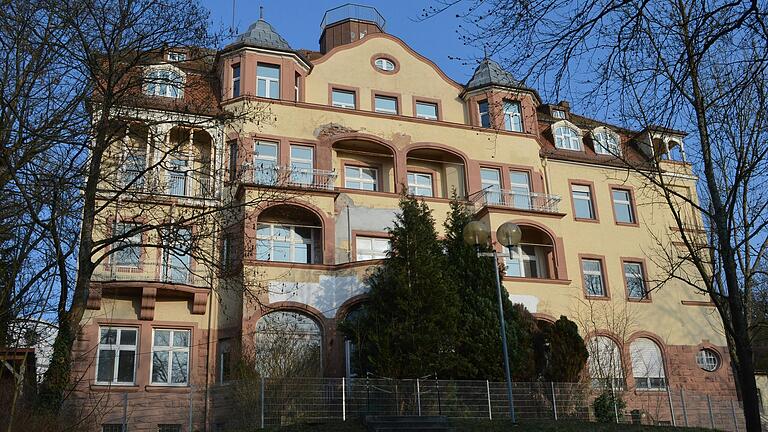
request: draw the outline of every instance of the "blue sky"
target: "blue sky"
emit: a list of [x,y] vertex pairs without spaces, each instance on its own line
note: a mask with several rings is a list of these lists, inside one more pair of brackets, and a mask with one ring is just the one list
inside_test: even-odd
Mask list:
[[[459,60],[453,60],[448,57],[474,58],[481,54],[469,47],[463,46],[456,33],[459,21],[451,10],[421,23],[416,21],[425,7],[435,4],[433,0],[397,0],[381,1],[369,0],[358,3],[376,7],[386,20],[386,32],[403,40],[418,52],[435,62],[450,77],[461,83],[466,83],[471,76],[474,66],[464,64]],[[278,0],[235,0],[235,23],[240,33],[246,30],[249,24],[259,18],[259,6],[264,6],[265,19],[285,38],[294,49],[303,48],[316,50],[319,48],[320,24],[326,10],[348,3],[343,0],[300,0],[296,1]],[[228,28],[232,21],[232,0],[202,0],[202,4],[210,10],[213,23],[216,27]]]

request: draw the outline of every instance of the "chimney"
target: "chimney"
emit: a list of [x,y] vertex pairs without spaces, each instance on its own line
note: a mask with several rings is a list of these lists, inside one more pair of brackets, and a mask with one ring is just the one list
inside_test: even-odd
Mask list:
[[368,34],[384,32],[385,25],[385,21],[381,14],[373,7],[353,4],[346,4],[336,8],[328,10],[324,15],[321,25],[322,32],[319,40],[320,46],[320,51],[324,54],[336,47],[354,42],[365,37]]

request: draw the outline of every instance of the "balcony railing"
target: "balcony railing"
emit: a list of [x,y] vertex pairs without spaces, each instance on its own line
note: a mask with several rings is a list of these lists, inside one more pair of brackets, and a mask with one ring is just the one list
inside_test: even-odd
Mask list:
[[206,287],[210,286],[210,278],[205,272],[193,271],[185,265],[173,265],[167,262],[153,262],[141,261],[136,263],[109,263],[103,267],[99,267],[93,274],[92,280],[101,282],[116,281],[130,281],[157,282],[173,284],[181,284],[202,287]]
[[156,194],[201,199],[210,199],[214,198],[213,182],[210,176],[205,174],[167,171],[163,180],[159,180],[157,174],[152,172],[140,173],[127,173],[122,181],[123,188],[130,181],[142,174],[144,176],[137,179],[127,190],[134,193]]
[[259,185],[286,187],[292,187],[325,190],[333,190],[335,181],[337,175],[335,171],[302,168],[287,166],[262,166],[256,167],[248,166],[244,166],[242,177],[244,181],[249,181]]
[[474,195],[472,200],[475,205],[484,206],[497,206],[529,211],[553,213],[559,212],[559,206],[561,199],[560,195],[555,195],[539,193],[523,193],[506,190],[483,190]]

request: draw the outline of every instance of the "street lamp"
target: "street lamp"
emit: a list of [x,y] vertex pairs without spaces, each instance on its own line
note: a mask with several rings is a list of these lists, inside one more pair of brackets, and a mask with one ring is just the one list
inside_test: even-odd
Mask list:
[[[508,352],[506,333],[501,290],[501,284],[498,263],[498,252],[493,248],[493,252],[487,253],[478,252],[478,256],[490,256],[494,258],[492,263],[495,271],[499,313],[500,327],[507,389],[510,411],[510,416],[512,423],[516,422],[510,370]],[[479,221],[472,221],[467,224],[463,231],[463,238],[466,244],[477,247],[490,244],[490,231],[486,224]],[[514,223],[506,222],[499,227],[496,232],[496,240],[508,250],[520,242],[522,234],[520,227]]]

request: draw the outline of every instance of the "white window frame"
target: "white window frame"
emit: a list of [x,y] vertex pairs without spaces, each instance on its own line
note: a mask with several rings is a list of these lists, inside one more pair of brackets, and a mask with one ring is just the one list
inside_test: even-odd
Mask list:
[[300,81],[302,77],[299,73],[295,73],[294,78],[294,100],[298,102],[300,98]]
[[[315,150],[313,146],[290,144],[290,151],[291,182],[299,184],[314,184],[314,164]],[[294,150],[309,150],[310,155],[309,158],[294,156]]]
[[[626,189],[616,188],[611,188],[611,195],[612,201],[614,208],[614,213],[616,218],[616,222],[621,223],[632,224],[636,223],[636,217],[632,200],[632,194],[630,190]],[[626,206],[628,210],[630,217],[629,221],[618,220],[619,212],[615,211],[617,206]],[[626,194],[627,199],[617,199],[614,193],[616,192],[621,192]]]
[[[312,264],[320,257],[315,257],[315,243],[314,238],[316,234],[315,230],[321,229],[315,226],[293,225],[270,222],[259,222],[257,225],[256,235],[257,249],[257,260],[261,253],[258,245],[266,242],[268,257],[262,261],[277,262],[285,262],[305,264]],[[289,250],[288,261],[278,261],[274,260],[274,246],[276,239],[280,242],[289,244]],[[307,245],[306,249],[309,253],[309,262],[300,262],[296,261],[296,245],[301,244]],[[289,237],[285,239],[278,239],[275,233],[275,227],[281,227],[286,228],[289,232]],[[308,239],[302,237],[296,233],[296,228],[308,228],[312,230]],[[269,236],[263,236],[259,234],[259,228],[269,226]]]
[[[649,298],[645,280],[643,263],[638,261],[624,261],[622,264],[627,290],[627,297],[632,300],[646,300]],[[640,296],[633,296],[630,288],[633,280],[637,280],[638,278],[642,289],[642,292]],[[632,267],[636,265],[637,271],[628,270],[628,267]]]
[[[167,242],[162,253],[162,277],[164,282],[175,283],[188,283],[192,275],[192,257],[188,251],[181,253],[176,250],[183,250],[189,246],[190,250],[193,239],[192,227],[187,226],[177,228],[176,238],[169,238],[174,234],[166,230],[165,234]],[[184,277],[181,281],[174,278],[176,275]],[[191,243],[185,246],[184,242]]]
[[[241,96],[241,75],[242,71],[241,66],[241,62],[236,64],[232,65],[232,98]],[[237,74],[234,73],[237,71]]]
[[[533,199],[531,192],[531,184],[530,186],[531,179],[530,172],[513,169],[509,171],[510,181],[510,203],[513,208],[531,210]],[[514,181],[513,173],[518,173],[526,175],[526,182],[524,183]],[[525,192],[521,192],[524,188]]]
[[[331,91],[331,98],[332,106],[341,108],[350,109],[356,109],[356,100],[357,96],[355,91],[343,89],[333,88]],[[345,102],[337,101],[334,97],[337,93],[351,95],[352,97],[352,103],[350,104]]]
[[[481,185],[487,204],[501,204],[503,201],[501,191],[502,190],[501,183],[501,170],[497,168],[493,168],[481,167]],[[483,176],[484,171],[486,173],[494,173],[496,177],[495,179],[488,179]]]
[[[273,64],[267,63],[257,63],[257,96],[272,99],[280,99],[280,79],[281,69],[280,65]],[[278,78],[276,78],[259,75],[259,68],[277,69],[278,74]],[[259,84],[262,80],[265,84],[265,90],[264,95],[258,94]],[[272,96],[271,92],[271,84],[277,83],[277,94]]]
[[[378,182],[379,182],[378,169],[373,167],[368,167],[352,165],[344,165],[344,177],[345,183],[344,187],[352,189],[374,191],[378,191],[379,187]],[[353,187],[349,185],[350,180],[352,182],[357,182],[361,184],[368,184],[372,185],[372,189],[360,188]],[[372,173],[373,180],[363,178],[362,173],[365,169]],[[357,172],[356,176],[350,176],[348,169],[349,170],[354,170]]]
[[[376,94],[374,97],[374,111],[378,113],[397,115],[399,111],[399,102],[397,97]],[[395,107],[394,110],[386,108],[379,108],[379,101],[381,100],[383,101],[394,102]]]
[[[593,200],[592,189],[589,185],[579,184],[571,184],[571,197],[574,202],[573,208],[574,212],[574,218],[590,220],[595,220],[596,218],[595,206]],[[578,209],[579,207],[575,204],[579,201],[583,201],[587,202],[590,213],[587,217],[578,215]]]
[[[429,120],[438,120],[439,110],[438,104],[433,102],[421,101],[416,101],[415,106],[416,104],[416,117]],[[435,114],[431,115],[419,114],[419,106],[428,106],[434,109]]]
[[132,182],[134,183],[129,187],[134,190],[143,189],[145,181],[143,176],[147,171],[147,153],[145,148],[142,154],[138,152],[140,149],[134,147],[125,149],[126,154],[124,162],[120,168],[120,187],[125,188]]
[[167,60],[171,62],[182,62],[187,60],[187,56],[186,53],[177,52],[173,51],[169,51],[167,55]]
[[[355,257],[356,261],[361,261],[379,259],[383,259],[387,257],[387,254],[391,246],[389,238],[364,236],[355,236]],[[369,242],[371,246],[367,248],[361,247],[361,243],[364,243]],[[379,246],[386,245],[386,248],[376,247],[377,245]]]
[[383,71],[385,71],[389,72],[394,71],[396,67],[394,62],[388,59],[381,57],[376,59],[374,63],[377,68]]
[[[539,279],[544,279],[547,277],[546,264],[543,248],[528,244],[517,244],[508,249],[510,256],[505,259],[506,270],[505,275],[511,277],[515,277]],[[531,262],[535,263],[536,275],[526,275],[526,264]],[[523,247],[533,248],[533,255],[524,252]],[[517,267],[516,274],[512,274],[511,270]]]
[[[434,176],[430,173],[414,172],[412,171],[407,173],[408,193],[411,195],[417,196],[434,197]],[[427,189],[427,185],[421,183],[419,180],[423,180],[429,178],[429,185],[428,183],[429,190],[428,194],[422,192]]]
[[[278,177],[279,144],[276,142],[258,140],[254,142],[253,153],[253,180],[258,184],[274,185],[278,181]],[[267,148],[274,149],[274,155],[258,151],[261,148]]]
[[703,348],[697,352],[696,357],[696,362],[699,367],[703,370],[707,372],[713,372],[719,369],[721,361],[719,355],[713,350],[709,348]]
[[[190,376],[192,357],[190,348],[192,344],[192,331],[188,329],[154,328],[152,331],[152,355],[150,359],[150,384],[154,386],[160,386],[183,387],[190,385]],[[167,352],[169,356],[166,363],[169,383],[157,382],[153,381],[154,369],[154,358],[155,352]],[[172,383],[173,358],[177,353],[187,353],[187,358],[186,371],[185,375],[186,379],[183,383]],[[158,331],[166,331],[170,332],[169,337],[169,346],[155,346],[155,333]],[[174,338],[174,333],[187,333],[187,347],[177,347],[173,346]]]
[[[147,68],[144,74],[144,94],[151,96],[165,97],[175,99],[182,99],[184,96],[184,88],[186,80],[186,74],[178,68],[172,65],[154,65]],[[165,74],[163,77],[158,74]]]
[[[523,132],[522,111],[522,107],[520,101],[504,100],[503,103],[503,109],[505,130],[519,132]],[[516,110],[510,110],[510,107],[516,107]]]
[[563,120],[566,119],[566,112],[563,110],[557,109],[553,109],[552,112],[552,116],[557,119]]
[[558,121],[551,126],[556,148],[574,151],[582,151],[582,133],[580,129],[572,123],[565,120]]
[[[593,258],[582,258],[581,263],[584,288],[585,295],[588,297],[600,298],[604,298],[608,296],[608,293],[606,288],[605,273],[603,266],[603,262],[601,259]],[[590,292],[590,284],[587,283],[587,276],[598,276],[600,281],[600,294],[595,294]],[[594,262],[598,264],[598,270],[589,270],[585,268],[585,262]]]
[[[135,327],[123,327],[106,326],[98,328],[98,346],[96,356],[95,383],[102,385],[133,385],[136,381],[136,374],[138,354],[139,329]],[[132,350],[134,354],[133,363],[133,381],[118,381],[118,372],[120,351],[130,351]],[[115,353],[113,368],[113,379],[110,381],[103,381],[99,380],[98,376],[102,350],[114,351]],[[102,336],[102,330],[117,330],[116,344],[105,344],[101,342]],[[122,344],[122,331],[133,331],[135,334],[135,340],[134,344]]]
[[597,154],[619,156],[621,155],[620,143],[621,141],[619,135],[605,127],[598,127],[591,132],[594,145],[594,149]]
[[[480,123],[480,127],[487,128],[491,128],[492,126],[490,116],[490,104],[487,99],[483,100],[477,102]],[[483,106],[485,107],[485,111],[483,110]]]

